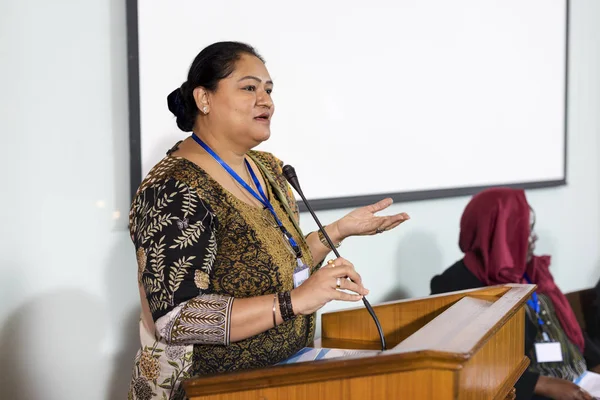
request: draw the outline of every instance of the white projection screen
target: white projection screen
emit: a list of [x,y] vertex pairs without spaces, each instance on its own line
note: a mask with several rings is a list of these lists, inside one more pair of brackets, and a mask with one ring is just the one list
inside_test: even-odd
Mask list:
[[176,141],[189,136],[177,129],[174,118],[167,108],[166,96],[186,79],[188,68],[199,51],[213,42],[229,40],[245,42],[255,47],[263,57],[275,83],[273,97],[277,108],[271,126],[271,138],[257,149],[268,151],[295,167],[304,191],[316,209],[339,208],[362,205],[385,196],[404,201],[466,195],[490,186],[534,188],[566,184],[566,102],[568,38],[568,0],[434,0],[306,1],[293,3],[273,0],[259,1],[129,0],[128,17],[132,189]]

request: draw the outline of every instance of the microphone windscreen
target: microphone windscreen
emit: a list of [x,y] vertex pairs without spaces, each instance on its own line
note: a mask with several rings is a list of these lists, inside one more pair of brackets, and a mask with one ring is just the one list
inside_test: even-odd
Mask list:
[[286,179],[292,186],[296,191],[300,192],[300,187],[296,172],[294,168],[290,165],[285,165],[283,168],[283,174]]

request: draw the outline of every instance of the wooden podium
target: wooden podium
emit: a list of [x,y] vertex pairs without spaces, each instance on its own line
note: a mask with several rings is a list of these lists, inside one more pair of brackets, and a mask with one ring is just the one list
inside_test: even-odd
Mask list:
[[[374,356],[359,356],[299,363],[231,373],[200,377],[184,382],[186,393],[191,400],[229,400],[318,399],[323,400],[346,399],[478,399],[511,399],[515,397],[514,384],[530,363],[524,352],[525,303],[536,285],[506,285],[386,303],[373,307],[382,325],[389,350]],[[322,314],[322,348],[379,349],[379,339],[376,328],[365,308]]]

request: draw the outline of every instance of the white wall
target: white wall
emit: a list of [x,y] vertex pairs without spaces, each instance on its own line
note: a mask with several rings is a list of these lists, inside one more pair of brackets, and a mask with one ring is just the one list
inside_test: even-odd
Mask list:
[[[0,397],[14,399],[124,399],[132,360],[137,344],[136,322],[138,311],[134,253],[126,230],[126,215],[129,204],[125,21],[124,5],[118,0],[61,1],[17,0],[0,2],[0,143],[3,186],[0,207]],[[528,193],[539,219],[540,250],[554,254],[554,273],[562,288],[568,291],[593,285],[600,275],[600,167],[597,162],[600,155],[600,3],[594,0],[572,0],[568,187]],[[406,210],[413,219],[397,231],[374,237],[348,240],[340,250],[356,264],[372,291],[371,303],[402,296],[427,295],[429,278],[459,257],[457,246],[458,220],[467,198],[398,205],[393,211]],[[325,222],[343,215],[346,210],[319,213]],[[309,216],[304,215],[303,227],[311,228]],[[398,171],[399,178],[412,171]]]
[[138,315],[134,257],[126,229],[129,195],[125,5],[119,0],[58,1],[17,0],[0,2],[0,116],[2,179],[0,246],[0,399],[112,399],[127,398],[123,392],[130,373],[132,352],[137,340],[134,323]]

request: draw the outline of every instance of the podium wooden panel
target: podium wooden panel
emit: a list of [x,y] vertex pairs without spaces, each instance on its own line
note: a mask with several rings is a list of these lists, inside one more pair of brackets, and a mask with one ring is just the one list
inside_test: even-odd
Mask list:
[[[524,354],[525,302],[536,286],[512,284],[381,304],[374,307],[383,328],[389,350],[374,356],[358,356],[286,365],[200,377],[184,382],[186,393],[191,400],[208,400],[339,399],[452,399],[466,400],[477,399],[515,399],[514,384],[528,366],[529,360]],[[364,308],[322,314],[322,348],[379,349],[379,338],[375,326]]]

